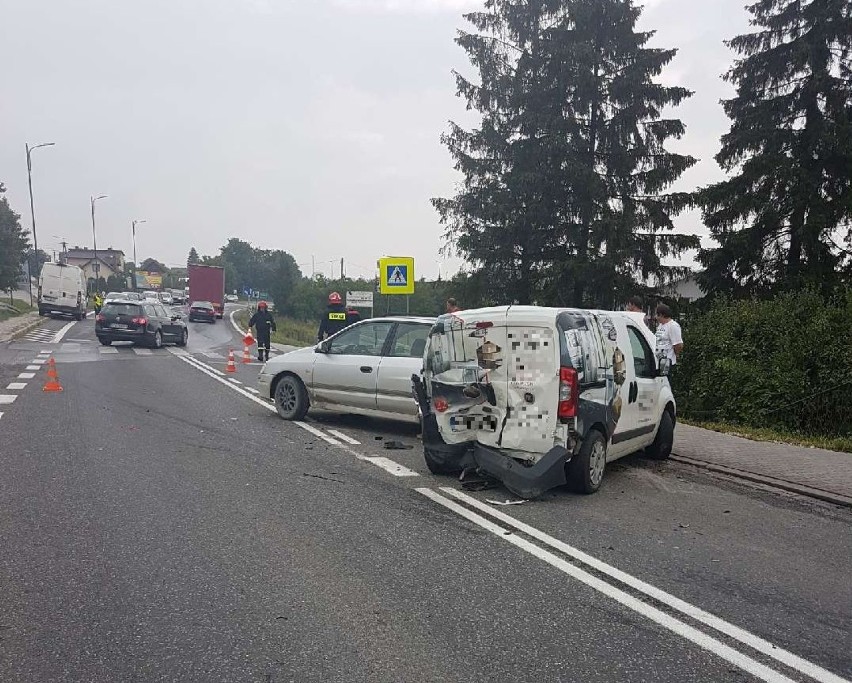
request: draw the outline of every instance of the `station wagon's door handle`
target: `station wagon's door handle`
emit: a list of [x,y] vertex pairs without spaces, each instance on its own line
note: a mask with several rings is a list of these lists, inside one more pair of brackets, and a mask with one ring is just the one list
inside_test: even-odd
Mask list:
[[373,369],[371,366],[361,366],[359,370],[363,373],[371,373]]

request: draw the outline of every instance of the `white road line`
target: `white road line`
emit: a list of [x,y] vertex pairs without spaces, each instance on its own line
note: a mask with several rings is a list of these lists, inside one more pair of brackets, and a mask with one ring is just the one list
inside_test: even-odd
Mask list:
[[251,394],[243,389],[232,384],[226,380],[218,376],[212,372],[201,363],[197,361],[191,356],[177,356],[180,360],[188,364],[219,382],[258,404],[272,412],[277,412],[274,406]]
[[338,430],[328,429],[328,432],[333,436],[348,444],[353,445],[359,445],[362,443],[357,440]]
[[[293,423],[317,437],[332,445],[341,445],[341,442],[327,435],[320,430],[306,423],[299,421],[294,421]],[[277,411],[273,405],[273,410]]]
[[42,350],[39,354],[39,356],[49,356],[53,353],[51,350],[47,350],[47,351]]
[[235,378],[228,378],[229,381],[235,384],[241,385],[243,383]]
[[248,391],[249,391],[256,395],[260,395],[260,391],[252,387],[246,387]]
[[18,395],[6,395],[0,394],[0,404],[5,404],[7,405],[13,403],[18,397]]
[[647,583],[506,514],[460,491],[441,486],[439,490],[559,551],[580,562],[709,627],[822,683],[849,683],[846,680],[810,662],[720,618]]
[[240,329],[236,322],[234,317],[236,313],[240,310],[245,310],[243,309],[238,309],[231,312],[229,316],[230,321],[233,327],[240,336],[245,336],[245,331]]
[[793,683],[793,680],[678,619],[581,569],[566,560],[511,532],[430,489],[416,488],[419,493],[491,533],[497,537],[521,549],[644,617],[760,679],[768,683]]
[[65,335],[76,323],[74,322],[70,322],[60,329],[56,334],[52,340],[53,343],[58,343],[62,340]]
[[152,352],[151,353],[151,349],[143,348],[133,347],[133,351],[136,355],[143,356],[150,356]]
[[419,474],[385,457],[379,456],[359,456],[359,459],[377,466],[395,476],[400,477],[414,477],[419,476]]
[[27,387],[27,383],[23,382],[14,382],[9,384],[6,388],[8,390],[21,390]]
[[18,375],[18,379],[31,379],[35,377],[35,373],[29,372],[23,372]]
[[4,414],[3,412],[0,412],[0,418],[1,420]]
[[43,365],[48,361],[45,359],[38,358],[31,361],[30,362],[31,364],[36,365]]
[[102,354],[118,354],[119,350],[116,348],[109,346],[111,347],[100,347],[99,349],[99,353]]
[[29,371],[33,370],[37,370],[41,369],[39,365],[27,365],[25,369]]

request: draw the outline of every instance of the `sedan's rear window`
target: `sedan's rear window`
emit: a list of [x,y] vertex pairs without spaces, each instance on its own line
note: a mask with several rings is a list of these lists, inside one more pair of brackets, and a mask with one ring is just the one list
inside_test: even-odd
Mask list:
[[142,314],[142,308],[138,304],[119,302],[110,302],[105,305],[103,309],[104,314],[118,315],[139,316]]

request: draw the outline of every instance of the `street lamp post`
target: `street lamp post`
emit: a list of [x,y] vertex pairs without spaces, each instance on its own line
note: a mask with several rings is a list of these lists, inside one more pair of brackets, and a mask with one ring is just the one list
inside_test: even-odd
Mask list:
[[145,219],[132,220],[133,258],[133,274],[132,278],[134,291],[138,288],[137,278],[137,267],[136,242],[136,225],[147,222]]
[[99,270],[100,270],[98,261],[96,235],[95,210],[95,203],[99,200],[107,197],[107,195],[101,195],[97,197],[90,197],[92,226],[93,232],[93,241],[94,263],[93,268],[95,273],[94,284],[94,291],[97,291],[99,283]]
[[[30,197],[33,242],[35,261],[36,278],[39,272],[39,262],[35,219],[34,212],[34,204],[32,186],[32,162],[31,155],[32,151],[38,148],[56,145],[51,142],[36,145],[32,147],[25,143],[28,174],[29,197]],[[32,290],[32,278],[33,274],[29,272],[28,266],[28,280],[30,300],[31,307],[33,303]]]

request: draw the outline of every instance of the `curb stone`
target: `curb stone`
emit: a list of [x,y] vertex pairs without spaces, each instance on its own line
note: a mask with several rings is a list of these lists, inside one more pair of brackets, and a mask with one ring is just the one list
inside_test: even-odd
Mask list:
[[837,505],[847,507],[852,507],[852,498],[831,492],[769,476],[757,474],[731,467],[679,455],[672,453],[671,460],[711,471],[762,484],[804,496],[817,499]]

